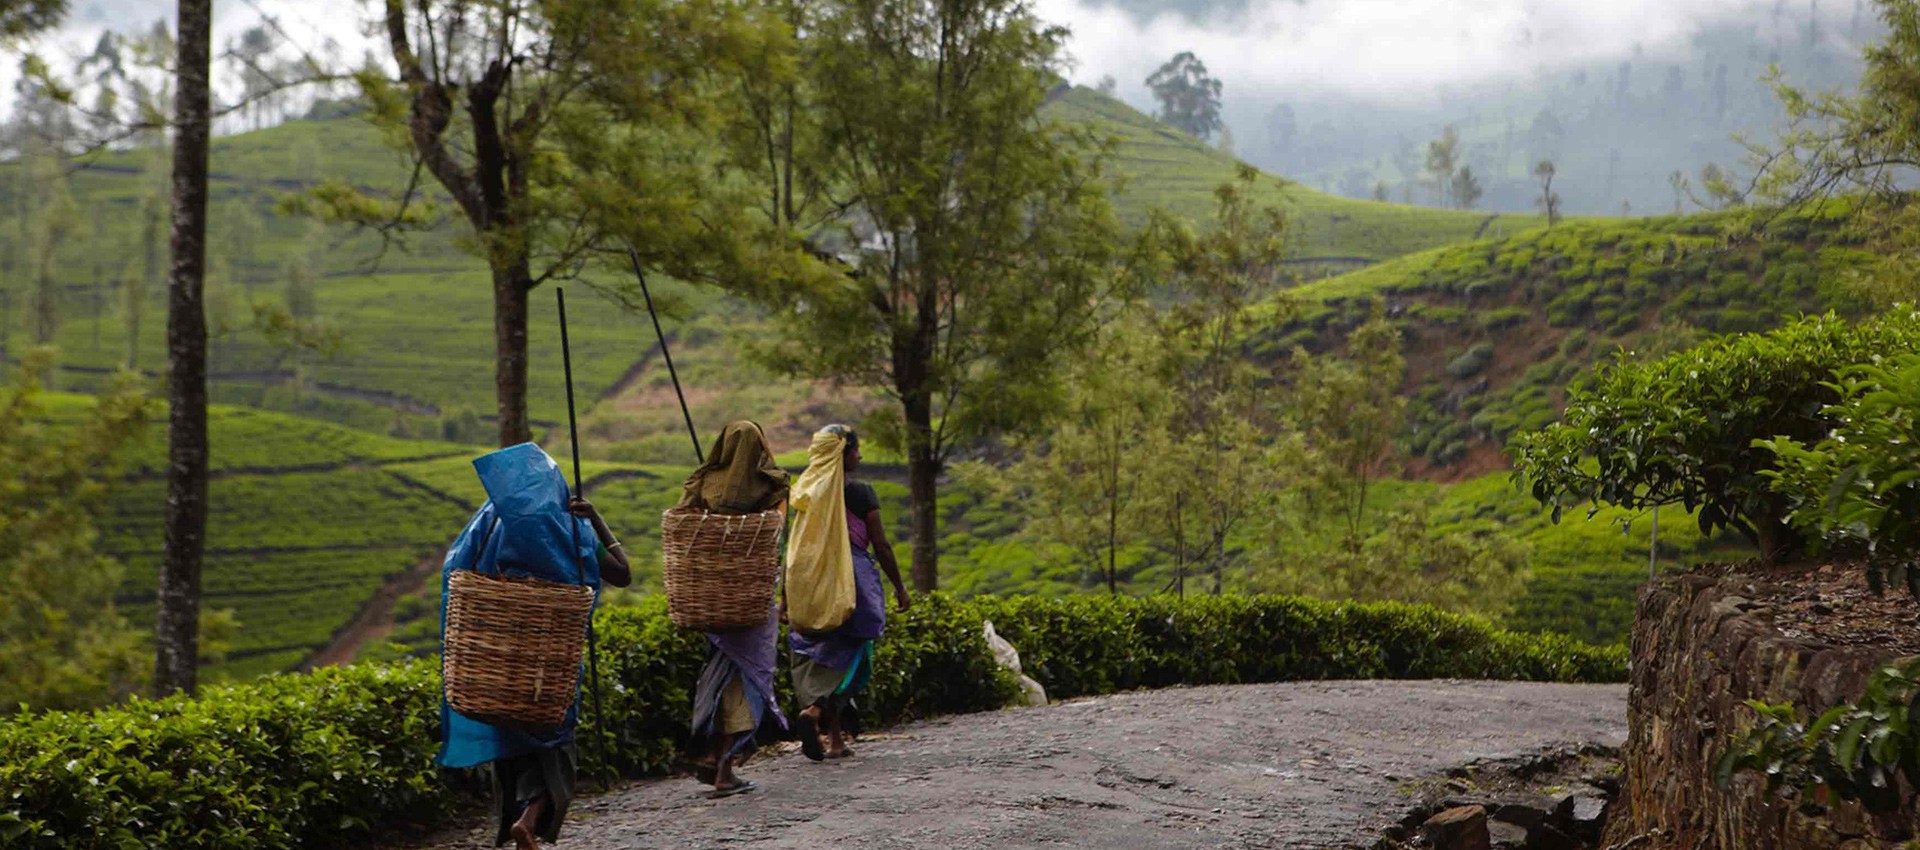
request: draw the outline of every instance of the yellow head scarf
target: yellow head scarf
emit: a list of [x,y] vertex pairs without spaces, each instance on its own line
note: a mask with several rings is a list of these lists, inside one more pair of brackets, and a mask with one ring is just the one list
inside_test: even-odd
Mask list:
[[815,434],[809,449],[809,466],[791,486],[793,525],[787,548],[786,587],[787,611],[791,626],[805,632],[831,631],[851,617],[857,601],[845,504],[845,451],[849,429],[833,424]]

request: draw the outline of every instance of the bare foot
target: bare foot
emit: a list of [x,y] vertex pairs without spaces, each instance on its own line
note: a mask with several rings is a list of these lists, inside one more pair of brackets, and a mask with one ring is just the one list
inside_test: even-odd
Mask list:
[[516,822],[511,829],[511,836],[516,846],[516,850],[537,850],[538,844],[531,827],[524,823]]

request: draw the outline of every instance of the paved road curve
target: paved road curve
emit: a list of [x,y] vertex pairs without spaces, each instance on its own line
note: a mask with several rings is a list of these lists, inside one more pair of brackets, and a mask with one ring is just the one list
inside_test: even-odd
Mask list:
[[[761,785],[757,792],[719,801],[705,800],[691,779],[650,782],[578,803],[560,848],[754,848],[931,848],[935,850],[1022,848],[1329,848],[1372,841],[1394,811],[1407,805],[1404,783],[1471,761],[1588,744],[1619,746],[1625,739],[1625,686],[1438,681],[1434,682],[1327,682],[1211,687],[1130,693],[1051,706],[956,717],[915,724],[862,744],[854,761],[815,764],[789,753],[758,762],[742,771]],[[436,845],[441,850],[486,847],[479,831]]]

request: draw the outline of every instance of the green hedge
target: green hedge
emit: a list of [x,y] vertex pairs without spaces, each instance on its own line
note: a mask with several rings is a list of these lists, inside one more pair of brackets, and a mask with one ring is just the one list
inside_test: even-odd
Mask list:
[[[372,828],[442,821],[475,785],[432,765],[438,737],[438,668],[431,660],[268,677],[251,684],[209,690],[197,699],[142,701],[103,711],[19,717],[0,725],[0,845],[9,848],[276,848],[341,846],[361,842]],[[1014,682],[995,667],[980,627],[986,618],[1021,651],[1024,666],[1058,698],[1168,685],[1340,678],[1483,678],[1619,682],[1625,675],[1624,650],[1499,631],[1483,621],[1416,606],[1341,604],[1286,597],[983,599],[960,602],[936,595],[896,622],[879,647],[865,721],[874,725],[998,707],[1015,694]],[[702,637],[671,627],[657,599],[646,605],[603,612],[598,619],[599,661],[612,760],[628,776],[666,771],[685,730],[693,685],[705,653]],[[594,725],[582,726],[584,771],[599,769]]]
[[1068,698],[1141,688],[1209,684],[1364,678],[1402,679],[1455,678],[1597,682],[1624,681],[1625,649],[1597,648],[1557,635],[1526,635],[1498,630],[1482,620],[1415,605],[1338,603],[1284,596],[1227,596],[1188,598],[1008,598],[975,600],[970,604],[1019,650],[1024,670],[1042,683],[1052,698]]

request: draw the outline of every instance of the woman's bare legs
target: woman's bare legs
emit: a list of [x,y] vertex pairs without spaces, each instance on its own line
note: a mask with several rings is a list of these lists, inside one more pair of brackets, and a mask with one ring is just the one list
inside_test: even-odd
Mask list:
[[536,850],[538,843],[536,837],[537,825],[549,802],[549,796],[543,795],[530,802],[511,829],[511,836],[515,843],[517,850]]
[[840,710],[836,709],[827,713],[827,727],[828,737],[827,758],[844,758],[851,755]]
[[802,735],[801,742],[804,754],[811,760],[818,761],[824,757],[824,751],[821,745],[821,734],[827,721],[822,706],[816,704],[806,708],[798,715],[797,730]]
[[721,734],[714,736],[715,749],[713,754],[715,767],[713,786],[716,790],[725,790],[739,784],[733,772],[733,760],[731,753],[737,739],[734,735]]

